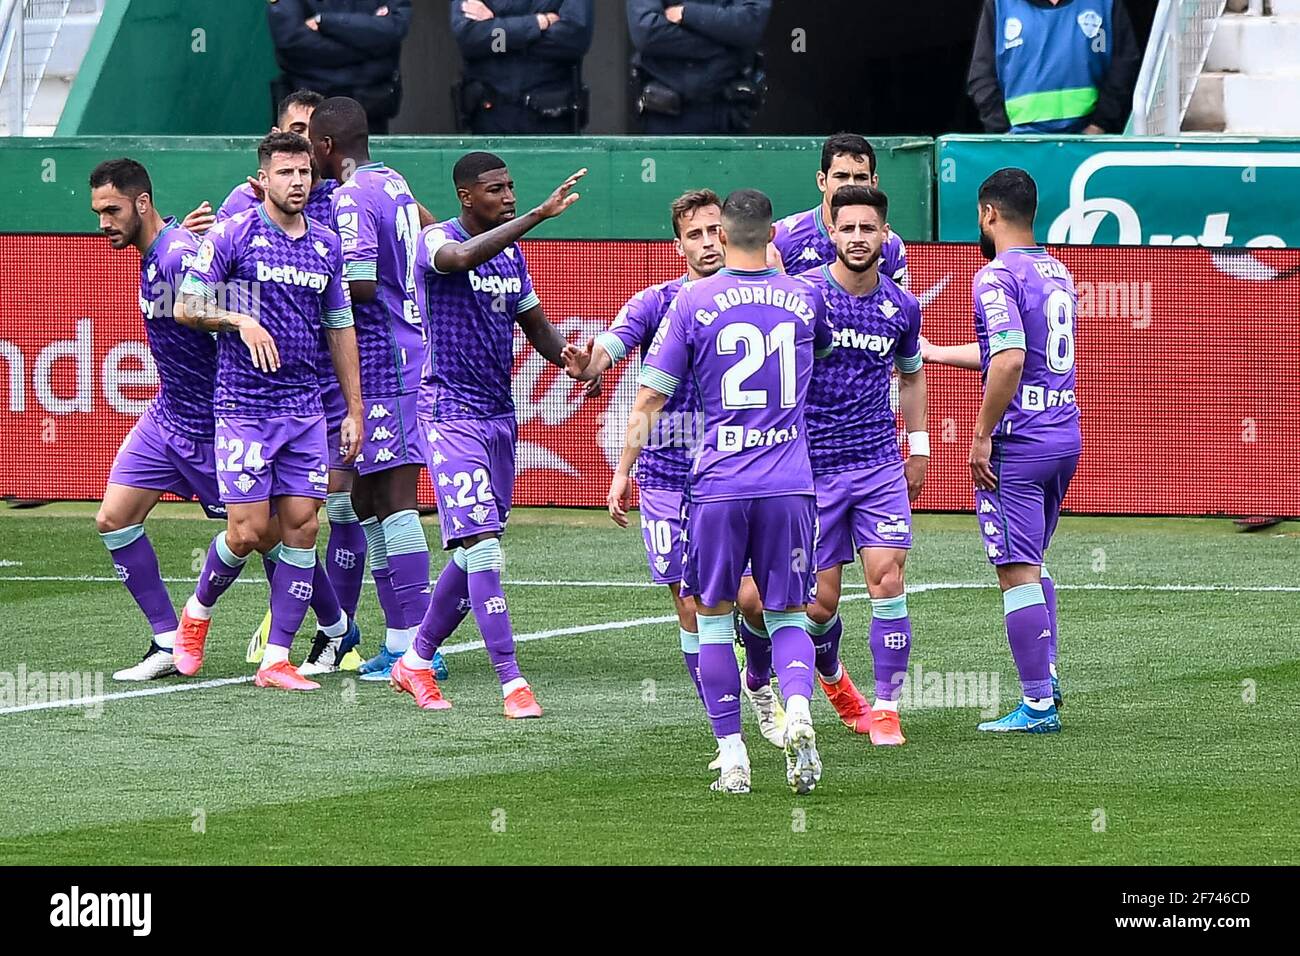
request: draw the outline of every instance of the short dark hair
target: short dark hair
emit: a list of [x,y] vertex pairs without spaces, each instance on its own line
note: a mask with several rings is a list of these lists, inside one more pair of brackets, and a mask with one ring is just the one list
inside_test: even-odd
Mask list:
[[759,190],[744,188],[731,192],[723,203],[722,214],[728,243],[737,248],[748,251],[765,248],[768,243],[772,218],[772,205],[768,196]]
[[866,157],[871,175],[875,175],[877,164],[875,152],[868,140],[859,134],[841,132],[828,137],[823,144],[821,159],[821,170],[823,174],[827,173],[835,157],[845,155]]
[[673,230],[676,237],[680,238],[680,230],[681,220],[687,215],[699,209],[712,205],[722,208],[722,200],[714,190],[705,188],[687,191],[673,201],[670,206]]
[[456,187],[468,186],[476,182],[481,174],[499,169],[507,168],[505,161],[495,154],[483,151],[473,151],[462,156],[455,164],[453,168],[453,182]]
[[1012,166],[996,170],[981,184],[978,194],[978,202],[982,205],[994,205],[1005,219],[1016,224],[1032,226],[1035,218],[1038,197],[1036,183],[1027,171]]
[[344,96],[326,98],[315,108],[311,121],[311,131],[316,139],[327,135],[344,148],[354,147],[367,142],[369,133],[367,117],[364,107],[357,100]]
[[127,196],[133,201],[141,194],[146,193],[153,197],[153,189],[150,177],[145,167],[137,161],[127,158],[121,158],[104,161],[98,164],[90,174],[89,185],[91,189],[108,186]]
[[314,111],[325,99],[323,95],[312,90],[304,89],[298,89],[285,96],[280,102],[276,113],[277,123],[282,119],[289,108],[296,105],[307,107]]
[[265,166],[275,153],[286,153],[295,154],[304,153],[310,156],[313,151],[307,139],[298,134],[290,132],[278,132],[269,134],[262,139],[258,147],[259,166]]
[[869,186],[850,184],[842,187],[834,193],[831,203],[831,217],[832,223],[836,222],[839,209],[843,207],[865,205],[876,209],[879,213],[882,223],[888,221],[888,198],[883,191]]

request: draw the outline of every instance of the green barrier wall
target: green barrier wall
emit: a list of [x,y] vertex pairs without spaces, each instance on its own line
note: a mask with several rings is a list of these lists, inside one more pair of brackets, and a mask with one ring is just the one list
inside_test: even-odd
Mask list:
[[181,0],[107,0],[103,17],[74,83],[56,133],[61,136],[95,134],[215,134],[260,133],[271,111],[269,83],[277,71],[263,3],[238,0],[224,4],[198,4]]
[[[406,176],[416,196],[439,217],[456,212],[449,171],[457,158],[470,149],[491,149],[506,158],[517,184],[521,205],[536,205],[573,170],[586,166],[590,173],[580,186],[581,200],[565,215],[542,227],[538,235],[569,238],[660,238],[672,236],[667,214],[669,202],[687,188],[710,187],[724,194],[731,189],[749,185],[769,192],[778,217],[813,206],[820,200],[815,181],[820,162],[820,139],[570,138],[561,141],[539,138],[482,139],[451,137],[391,137],[372,140],[372,156],[389,162]],[[100,160],[126,155],[145,163],[153,178],[158,205],[165,213],[182,215],[205,199],[217,206],[234,186],[256,170],[255,137],[61,137],[49,139],[0,139],[0,179],[8,188],[0,210],[0,232],[95,232],[98,224],[89,210],[88,174]],[[933,145],[931,139],[874,138],[881,184],[890,196],[891,225],[906,240],[932,239],[931,183],[933,176]]]
[[944,136],[936,144],[940,241],[977,241],[976,197],[979,185],[992,171],[1005,166],[1023,167],[1033,175],[1039,187],[1038,231],[1041,242],[1084,244],[1243,246],[1300,246],[1300,139],[1216,138],[1140,139],[1110,137]]

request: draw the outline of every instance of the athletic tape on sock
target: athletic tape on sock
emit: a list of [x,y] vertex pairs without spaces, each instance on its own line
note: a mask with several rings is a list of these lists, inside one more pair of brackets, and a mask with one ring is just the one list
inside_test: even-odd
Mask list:
[[427,552],[428,545],[416,511],[406,510],[391,515],[383,521],[381,526],[386,548],[386,556]]
[[709,616],[701,614],[697,616],[698,640],[700,645],[711,644],[734,644],[734,633],[731,615],[727,614]]
[[142,524],[135,524],[115,531],[104,532],[100,535],[106,547],[110,551],[121,549],[133,543],[146,534]]
[[331,524],[358,523],[359,519],[352,505],[350,492],[333,492],[326,495],[326,513]]
[[906,594],[887,598],[871,599],[873,617],[880,620],[896,620],[908,617]]
[[468,564],[468,560],[466,554],[466,550],[462,547],[457,547],[452,554],[452,559],[456,566],[463,571],[467,570]]
[[503,556],[499,540],[495,538],[488,538],[466,549],[466,570],[470,573],[489,571],[501,571],[503,566]]
[[1041,583],[1034,582],[1013,587],[1003,592],[1004,606],[1004,615],[1028,607],[1047,604]]
[[283,546],[281,552],[280,560],[284,563],[303,569],[312,568],[316,565],[317,554],[315,550],[310,548],[295,548]]
[[367,551],[372,571],[388,568],[387,552],[383,529],[377,517],[371,517],[360,522],[367,542]]
[[229,566],[242,566],[248,558],[235,555],[229,548],[226,539],[226,533],[224,530],[216,537],[215,542],[216,549],[218,556],[223,562]]
[[836,613],[827,622],[819,624],[812,619],[811,616],[805,615],[805,627],[809,634],[814,637],[824,635],[830,631],[838,619],[838,613]]
[[805,630],[807,616],[804,612],[776,611],[770,611],[765,609],[763,615],[766,628],[769,635],[782,628],[789,627],[794,627]]

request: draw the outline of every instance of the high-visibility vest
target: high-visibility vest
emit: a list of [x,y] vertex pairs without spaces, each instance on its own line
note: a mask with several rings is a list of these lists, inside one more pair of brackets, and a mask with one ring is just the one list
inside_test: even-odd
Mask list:
[[1050,8],[1022,0],[996,0],[995,44],[997,73],[1012,133],[1043,133],[1074,132],[1082,129],[1098,98],[1098,91],[1111,63],[1111,36],[1113,0],[1074,0]]

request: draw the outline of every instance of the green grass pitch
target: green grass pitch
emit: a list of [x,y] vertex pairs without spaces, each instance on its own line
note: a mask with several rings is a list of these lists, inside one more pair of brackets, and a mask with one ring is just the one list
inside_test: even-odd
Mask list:
[[[666,589],[648,586],[640,537],[596,512],[519,509],[505,542],[507,586],[522,665],[547,713],[542,721],[508,722],[484,651],[470,647],[450,654],[449,712],[423,713],[385,687],[330,674],[321,691],[296,696],[243,683],[106,701],[97,717],[77,707],[0,713],[0,760],[6,784],[0,820],[0,863],[123,864],[756,863],[1084,863],[1243,864],[1300,862],[1297,725],[1300,721],[1300,524],[1246,536],[1222,520],[1064,519],[1049,562],[1060,589],[1064,733],[1053,737],[994,739],[976,733],[978,709],[933,706],[903,710],[907,746],[882,752],[838,725],[820,693],[813,710],[826,773],[814,794],[798,799],[786,789],[781,753],[761,739],[745,705],[755,792],[738,798],[709,793],[712,736],[680,662],[675,623],[637,623],[671,614]],[[36,671],[103,672],[108,693],[139,690],[141,685],[113,685],[109,673],[138,659],[148,638],[143,618],[113,572],[94,530],[91,505],[59,505],[28,511],[0,508],[0,675]],[[923,515],[908,570],[916,645],[911,663],[927,672],[996,672],[1004,711],[1018,694],[997,596],[972,517]],[[218,608],[202,677],[163,681],[146,689],[248,675],[244,645],[266,602],[264,577],[254,565]],[[195,505],[165,505],[147,526],[179,606],[217,524],[198,517]],[[871,687],[867,601],[845,603],[844,660],[861,688]],[[382,629],[372,589],[366,589],[359,617],[371,652]],[[467,645],[479,638],[470,618],[450,643]],[[848,576],[850,594],[862,595],[860,570]],[[309,643],[305,628],[294,649],[298,661]]]

